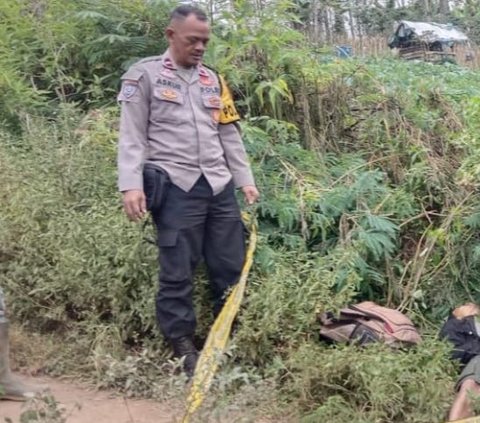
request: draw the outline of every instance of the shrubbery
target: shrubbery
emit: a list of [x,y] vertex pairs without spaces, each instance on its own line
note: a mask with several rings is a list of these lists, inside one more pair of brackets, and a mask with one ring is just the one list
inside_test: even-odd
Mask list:
[[[291,18],[279,5],[258,18],[266,25],[251,26],[248,2],[238,2],[239,8],[219,22],[209,56],[228,77],[245,115],[243,133],[262,196],[257,210],[260,223],[260,242],[226,372],[217,381],[219,391],[243,392],[246,380],[253,385],[264,383],[274,392],[278,410],[286,403],[299,410],[290,416],[291,420],[342,422],[424,422],[440,420],[449,400],[454,371],[445,346],[431,339],[451,306],[477,295],[480,211],[477,191],[479,75],[453,66],[441,67],[388,60],[335,62],[326,52],[320,55],[307,47],[300,33],[274,23]],[[125,221],[116,190],[115,164],[117,108],[111,105],[121,68],[137,55],[155,54],[163,48],[158,40],[168,9],[159,2],[119,2],[114,9],[92,3],[56,1],[35,10],[26,8],[32,2],[0,3],[0,13],[7,17],[0,30],[11,34],[3,39],[0,60],[11,74],[0,83],[0,118],[8,123],[0,132],[0,283],[6,290],[13,318],[29,328],[77,342],[88,349],[78,363],[87,363],[104,385],[120,387],[132,394],[156,395],[163,392],[148,375],[162,375],[166,354],[155,328],[154,299],[157,284],[155,247],[145,241],[154,231]],[[365,298],[406,310],[427,334],[428,341],[416,350],[395,353],[378,346],[365,349],[326,347],[318,342],[316,313]],[[205,279],[200,271],[196,299],[202,336],[212,321]],[[21,46],[24,55],[12,55],[13,44]],[[39,27],[50,32],[35,38]],[[64,23],[52,24],[61,15]]]

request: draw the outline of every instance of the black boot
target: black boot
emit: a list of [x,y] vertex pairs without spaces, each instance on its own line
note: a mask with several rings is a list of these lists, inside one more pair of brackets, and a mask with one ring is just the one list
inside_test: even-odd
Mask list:
[[195,346],[191,337],[186,336],[178,338],[172,339],[170,341],[172,345],[174,351],[174,355],[176,358],[180,358],[184,357],[183,367],[184,371],[188,378],[194,377],[193,376],[198,359],[198,352]]

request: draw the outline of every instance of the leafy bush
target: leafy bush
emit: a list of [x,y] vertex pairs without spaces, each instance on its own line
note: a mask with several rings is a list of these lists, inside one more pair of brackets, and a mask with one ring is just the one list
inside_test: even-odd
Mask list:
[[0,77],[0,120],[18,132],[20,124],[17,115],[18,107],[45,114],[53,114],[59,101],[74,102],[89,107],[114,103],[119,85],[120,75],[135,61],[146,56],[159,55],[166,45],[163,35],[172,2],[159,0],[143,1],[117,1],[101,2],[86,0],[19,1],[13,2],[2,0],[0,4],[0,65],[4,71]]
[[[114,150],[115,134],[112,124],[115,114],[108,110],[91,113],[81,123],[67,106],[60,111],[58,124],[51,123],[47,125],[36,119],[30,121],[21,145],[13,148],[13,154],[7,157],[2,155],[2,179],[8,182],[2,191],[3,202],[1,256],[10,259],[0,263],[9,270],[2,273],[2,285],[16,293],[17,299],[12,305],[12,312],[20,318],[28,319],[39,327],[53,325],[65,326],[69,320],[88,321],[92,324],[115,319],[125,339],[134,336],[133,329],[138,326],[147,332],[154,327],[154,294],[156,286],[154,248],[143,242],[143,233],[133,225],[128,225],[120,211],[120,201],[115,192]],[[124,309],[125,305],[135,299],[135,308]],[[95,125],[94,136],[88,131],[89,125]]]
[[[430,340],[417,350],[395,353],[377,346],[363,350],[325,347],[317,343],[317,312],[336,310],[347,303],[367,298],[408,312],[430,334],[453,306],[478,294],[479,221],[480,205],[477,191],[479,75],[453,66],[439,67],[388,60],[336,62],[308,47],[301,35],[286,24],[293,18],[286,3],[270,4],[253,20],[249,2],[238,2],[237,8],[219,18],[210,57],[227,76],[246,115],[242,129],[262,197],[257,209],[260,226],[260,242],[230,355],[236,367],[219,376],[218,385],[227,379],[230,392],[241,392],[251,382],[263,377],[278,394],[279,408],[294,406],[306,421],[433,421],[441,418],[454,371],[443,345]],[[54,332],[68,342],[76,338],[88,351],[91,371],[106,384],[133,394],[164,396],[163,386],[152,389],[151,379],[163,375],[168,353],[158,338],[153,307],[157,280],[155,247],[144,241],[154,232],[128,222],[122,213],[115,185],[116,107],[91,107],[111,102],[120,71],[132,60],[153,50],[166,16],[161,2],[120,2],[111,15],[104,12],[109,3],[73,3],[58,0],[39,11],[24,11],[26,2],[0,8],[16,37],[3,42],[0,58],[10,72],[21,71],[0,92],[11,99],[0,111],[3,120],[15,116],[16,131],[0,130],[0,200],[0,285],[5,286],[13,319],[45,333]],[[205,337],[212,319],[205,275],[201,271],[197,279],[196,304],[200,321],[199,336]],[[52,28],[51,37],[36,37],[22,16],[35,17],[35,28]],[[20,40],[27,62],[4,51]],[[51,23],[62,13],[73,26]],[[45,368],[55,371],[51,362]]]
[[291,356],[286,364],[286,379],[285,390],[300,396],[300,404],[311,408],[312,400],[317,404],[301,421],[305,423],[322,421],[339,422],[351,421],[356,423],[367,422],[420,422],[443,421],[452,391],[451,377],[454,373],[453,365],[445,359],[445,348],[438,344],[429,341],[420,347],[409,351],[391,351],[376,345],[360,350],[354,347],[334,348],[326,349],[310,343],[304,344]]

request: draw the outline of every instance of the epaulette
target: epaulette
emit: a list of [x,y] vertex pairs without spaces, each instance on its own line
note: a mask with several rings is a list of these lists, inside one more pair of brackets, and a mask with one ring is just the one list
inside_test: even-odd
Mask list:
[[163,56],[164,55],[159,55],[155,56],[150,56],[142,59],[134,63],[134,65],[142,64],[145,63],[154,61],[158,61],[162,60]]

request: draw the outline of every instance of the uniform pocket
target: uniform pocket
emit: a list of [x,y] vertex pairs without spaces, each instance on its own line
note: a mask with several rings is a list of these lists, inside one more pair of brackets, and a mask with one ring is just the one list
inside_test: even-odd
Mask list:
[[220,110],[221,106],[221,100],[219,96],[217,95],[202,95],[202,98],[204,106],[209,109],[213,109]]
[[170,229],[159,229],[158,232],[158,240],[157,242],[159,247],[172,247],[176,246],[178,237],[178,230]]
[[167,173],[162,169],[156,166],[147,163],[144,167],[143,174],[145,197],[146,195],[147,209],[153,214],[159,212],[163,204],[169,185],[169,178]]
[[183,105],[184,101],[184,97],[181,91],[170,88],[162,87],[154,87],[154,98],[157,100],[169,103],[174,103],[179,105]]
[[184,96],[181,91],[175,90],[171,88],[159,87],[155,87],[151,105],[151,112],[150,114],[152,121],[162,124],[173,124],[176,126],[186,122],[184,104]]

